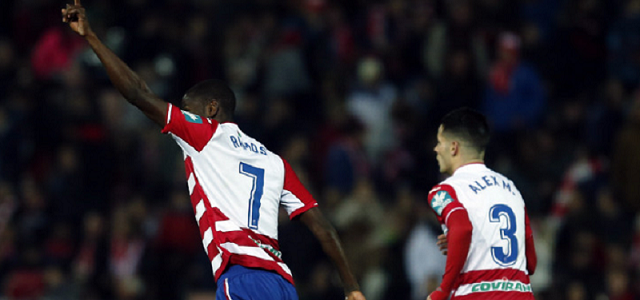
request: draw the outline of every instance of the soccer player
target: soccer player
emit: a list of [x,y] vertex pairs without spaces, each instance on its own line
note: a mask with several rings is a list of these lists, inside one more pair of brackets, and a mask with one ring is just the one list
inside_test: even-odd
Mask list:
[[486,167],[484,163],[485,148],[490,136],[486,117],[470,108],[461,108],[451,112],[443,118],[437,134],[437,144],[434,149],[441,173],[451,176],[433,188],[428,195],[428,201],[442,226],[445,234],[438,237],[438,244],[443,253],[447,255],[445,272],[440,287],[428,296],[429,300],[455,299],[503,299],[524,300],[534,299],[530,284],[529,275],[534,273],[536,266],[536,254],[524,200],[512,181]]
[[319,240],[325,252],[333,261],[339,272],[347,300],[365,300],[349,267],[334,229],[322,215],[314,199],[301,183],[289,164],[282,158],[266,149],[264,145],[244,133],[236,124],[232,123],[235,106],[235,96],[231,89],[221,81],[209,80],[197,84],[187,91],[182,100],[182,110],[158,98],[132,70],[101,42],[91,29],[79,0],[75,0],[74,4],[62,9],[63,22],[68,23],[72,30],[83,36],[102,62],[113,85],[129,102],[137,107],[148,117],[163,128],[161,132],[170,134],[184,152],[188,189],[205,250],[209,258],[218,287],[216,299],[298,299],[293,283],[291,271],[282,260],[277,239],[277,220],[280,204],[285,208],[291,219],[297,218],[304,223]]

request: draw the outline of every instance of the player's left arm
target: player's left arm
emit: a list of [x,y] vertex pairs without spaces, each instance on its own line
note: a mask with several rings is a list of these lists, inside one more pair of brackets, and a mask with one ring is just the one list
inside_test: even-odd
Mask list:
[[80,0],[75,0],[73,5],[67,4],[66,8],[61,10],[63,22],[68,23],[72,30],[84,37],[92,49],[96,54],[104,66],[111,81],[116,88],[124,97],[129,102],[140,109],[146,116],[159,125],[163,127],[165,124],[165,117],[167,114],[167,103],[154,94],[143,80],[133,71],[114,53],[105,45],[104,45],[92,30],[87,19],[84,7],[80,4]]
[[527,265],[527,270],[529,275],[533,275],[536,269],[537,265],[537,256],[535,248],[532,230],[530,226],[530,223],[527,211],[525,210],[525,249]]
[[313,207],[300,215],[300,221],[306,225],[320,242],[324,251],[330,258],[336,267],[342,281],[344,290],[348,300],[365,300],[364,296],[361,292],[358,284],[348,265],[347,260],[335,229],[322,214],[319,208]]
[[326,219],[317,206],[317,202],[301,182],[290,164],[284,159],[282,159],[284,170],[284,174],[283,193],[281,197],[281,205],[285,208],[291,219],[299,220],[307,226],[319,241],[324,251],[329,257],[337,268],[342,281],[344,290],[348,300],[365,300],[364,296],[359,290],[358,284],[348,265],[347,260],[335,229]]

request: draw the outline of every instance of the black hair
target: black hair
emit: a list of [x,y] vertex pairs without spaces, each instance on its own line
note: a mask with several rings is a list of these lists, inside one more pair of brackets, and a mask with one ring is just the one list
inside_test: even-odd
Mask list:
[[490,132],[487,120],[484,115],[477,111],[467,107],[463,107],[452,111],[443,117],[441,124],[443,127],[443,133],[451,134],[459,138],[480,152],[484,151],[490,139]]
[[196,99],[199,101],[204,101],[206,105],[212,100],[217,100],[222,110],[226,117],[231,118],[233,117],[236,105],[236,100],[234,92],[229,87],[227,84],[220,80],[214,79],[210,79],[198,83],[189,89],[186,94],[189,98]]

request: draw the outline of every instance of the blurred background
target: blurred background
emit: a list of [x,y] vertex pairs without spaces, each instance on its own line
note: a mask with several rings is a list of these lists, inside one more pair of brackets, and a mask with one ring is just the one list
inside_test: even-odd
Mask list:
[[[537,299],[640,300],[640,0],[236,0],[86,0],[85,4],[93,30],[163,98],[177,104],[188,87],[209,77],[226,80],[238,96],[237,123],[246,132],[289,161],[338,230],[356,276],[369,300],[422,299],[439,284],[446,260],[434,245],[440,229],[426,202],[427,191],[441,180],[433,150],[439,119],[454,107],[469,106],[488,114],[494,133],[487,155],[487,165],[511,178],[524,196],[533,227],[539,264],[531,282]],[[215,285],[190,206],[180,148],[112,88],[101,66],[84,41],[61,23],[60,10],[66,2],[49,0],[0,1],[0,299],[214,299]],[[280,241],[284,259],[292,268],[301,300],[343,299],[336,273],[307,229],[281,214]]]

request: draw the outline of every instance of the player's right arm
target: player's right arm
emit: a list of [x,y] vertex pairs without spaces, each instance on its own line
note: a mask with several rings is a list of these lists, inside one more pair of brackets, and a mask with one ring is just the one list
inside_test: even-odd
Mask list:
[[73,5],[67,4],[66,8],[61,10],[62,14],[63,22],[68,23],[72,30],[85,38],[104,66],[111,81],[117,90],[132,104],[139,108],[146,116],[159,125],[164,127],[167,110],[167,103],[151,92],[146,83],[109,49],[105,46],[91,29],[84,10],[79,0],[75,0]]
[[428,300],[443,300],[448,298],[465,264],[471,242],[473,228],[466,210],[458,200],[455,190],[451,186],[444,184],[440,184],[435,187],[429,192],[428,199],[429,203],[440,223],[445,225],[449,230],[444,237],[439,237],[438,245],[443,253],[447,254],[445,272],[441,283],[437,290],[430,294]]

